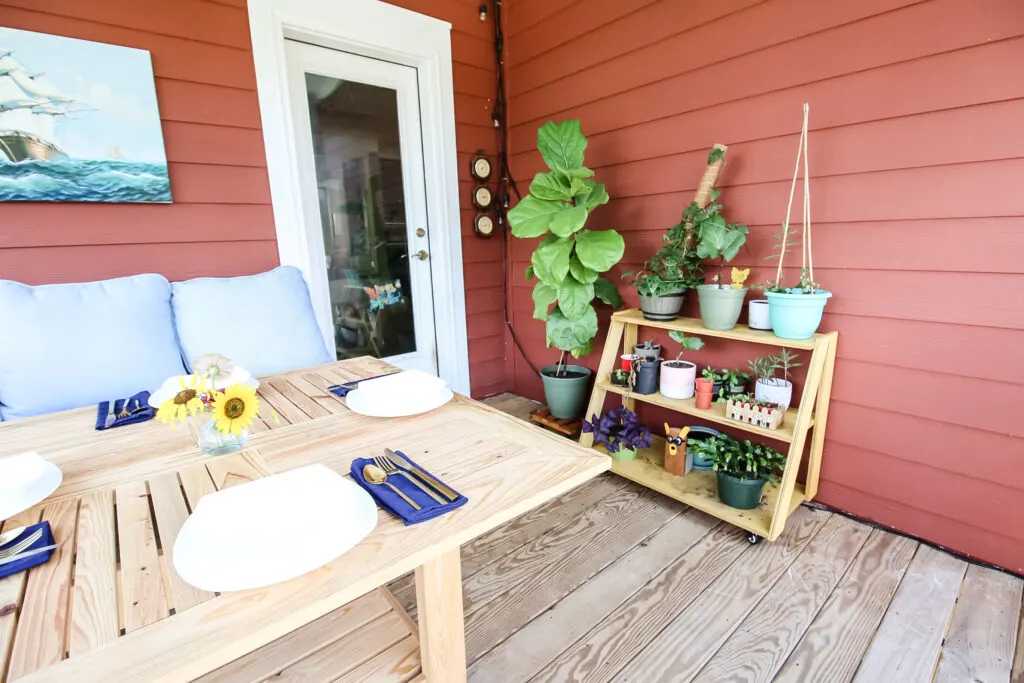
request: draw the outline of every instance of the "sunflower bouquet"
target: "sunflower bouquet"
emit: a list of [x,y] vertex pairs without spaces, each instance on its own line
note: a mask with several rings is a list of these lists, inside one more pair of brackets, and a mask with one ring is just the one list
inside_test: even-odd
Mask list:
[[230,359],[220,354],[209,354],[193,360],[193,374],[170,377],[153,396],[153,403],[158,405],[157,417],[166,424],[205,422],[198,434],[200,445],[205,450],[222,451],[229,446],[236,450],[242,446],[254,421],[259,417],[260,403],[256,390],[258,383],[249,372],[233,364]]

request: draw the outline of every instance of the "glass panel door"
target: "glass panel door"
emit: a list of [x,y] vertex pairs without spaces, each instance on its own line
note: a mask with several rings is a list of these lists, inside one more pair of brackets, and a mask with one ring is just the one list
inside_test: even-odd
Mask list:
[[307,192],[317,224],[310,240],[310,250],[320,246],[326,292],[313,299],[328,307],[335,351],[339,359],[368,355],[387,359],[403,367],[416,367],[436,372],[427,230],[415,69],[305,44],[289,42],[290,55],[304,92],[297,93],[295,110],[302,113],[308,136],[299,150],[307,169],[305,181],[316,193]]

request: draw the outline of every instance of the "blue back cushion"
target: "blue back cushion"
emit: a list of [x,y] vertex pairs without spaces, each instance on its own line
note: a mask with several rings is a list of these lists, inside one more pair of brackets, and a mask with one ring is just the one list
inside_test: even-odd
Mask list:
[[168,281],[160,275],[148,274],[89,283],[31,286],[0,279],[0,409],[5,420],[96,404],[101,401],[130,396],[142,390],[155,391],[167,377],[184,372],[180,352],[176,341],[170,303],[171,293]]
[[327,350],[316,322],[307,287],[299,270],[286,265],[258,275],[233,278],[201,278],[172,284],[172,302],[179,341],[187,364],[199,356],[210,353],[222,353],[257,376],[271,374],[328,362],[336,359]]

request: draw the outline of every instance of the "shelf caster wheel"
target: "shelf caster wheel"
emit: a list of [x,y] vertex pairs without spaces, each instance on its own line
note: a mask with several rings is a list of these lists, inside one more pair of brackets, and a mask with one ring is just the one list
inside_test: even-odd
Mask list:
[[747,541],[752,545],[757,545],[761,543],[764,539],[763,537],[757,534],[751,532],[747,534]]

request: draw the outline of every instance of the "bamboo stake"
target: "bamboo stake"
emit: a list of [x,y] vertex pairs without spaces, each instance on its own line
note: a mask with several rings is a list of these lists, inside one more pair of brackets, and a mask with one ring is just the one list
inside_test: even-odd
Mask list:
[[803,129],[804,181],[804,235],[805,249],[807,256],[807,266],[811,282],[814,282],[813,257],[811,234],[810,196],[809,175],[809,153],[808,149],[809,139],[808,125],[809,119],[809,104],[805,103],[803,107],[804,116]]
[[798,146],[798,151],[787,209],[786,218],[783,224],[783,238],[780,247],[780,254],[775,283],[781,285],[782,279],[782,272],[784,257],[787,251],[788,239],[790,230],[789,225],[792,205],[795,194],[795,189],[799,172],[801,153],[803,148],[804,136],[803,128]]

